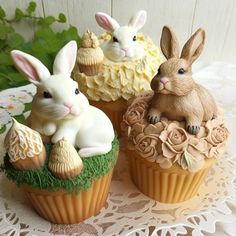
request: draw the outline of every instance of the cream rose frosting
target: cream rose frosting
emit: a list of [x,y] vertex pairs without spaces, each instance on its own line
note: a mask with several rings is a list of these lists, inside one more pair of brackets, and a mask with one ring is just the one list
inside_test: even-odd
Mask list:
[[[102,100],[107,102],[114,101],[118,100],[119,98],[123,98],[127,100],[132,97],[137,95],[141,92],[150,89],[150,84],[151,80],[156,73],[159,66],[161,62],[161,57],[158,49],[153,43],[151,39],[141,34],[138,34],[137,40],[142,44],[145,50],[146,54],[144,58],[138,60],[121,62],[114,62],[104,57],[103,64],[103,71],[95,76],[88,76],[83,73],[80,73],[77,64],[75,67],[73,75],[75,80],[78,82],[80,89],[90,100],[97,101]],[[109,40],[111,36],[109,33],[104,33],[100,38],[100,43]]]
[[204,160],[207,158],[217,158],[221,156],[225,149],[229,133],[224,123],[223,113],[219,110],[217,118],[208,121],[201,124],[200,132],[196,135],[192,135],[186,132],[185,127],[185,122],[172,121],[162,117],[161,121],[154,125],[147,122],[146,115],[153,95],[153,91],[147,91],[136,98],[132,101],[123,117],[122,130],[125,135],[128,139],[128,148],[136,151],[141,156],[151,162],[159,163],[160,167],[165,168],[170,168],[174,163],[178,163],[182,168],[192,172],[198,171],[204,164]]

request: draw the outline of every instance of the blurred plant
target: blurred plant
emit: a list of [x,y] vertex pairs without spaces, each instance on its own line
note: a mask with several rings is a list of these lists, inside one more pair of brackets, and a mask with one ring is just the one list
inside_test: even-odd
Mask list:
[[[35,2],[30,2],[26,10],[24,11],[18,8],[15,9],[15,15],[13,19],[7,19],[4,9],[0,6],[0,91],[11,87],[15,87],[27,84],[28,82],[16,69],[14,66],[10,56],[10,51],[14,49],[22,50],[27,53],[31,54],[37,58],[52,72],[52,67],[55,56],[61,47],[65,45],[68,41],[72,40],[76,40],[79,47],[80,41],[80,37],[75,26],[69,26],[69,28],[60,32],[56,32],[51,28],[52,24],[56,22],[61,23],[66,23],[66,18],[64,14],[60,13],[56,19],[54,16],[41,17],[35,16],[35,11],[37,6]],[[22,21],[23,20],[27,20],[36,25],[36,31],[32,40],[27,42],[23,37],[23,36],[16,32],[12,25]]]

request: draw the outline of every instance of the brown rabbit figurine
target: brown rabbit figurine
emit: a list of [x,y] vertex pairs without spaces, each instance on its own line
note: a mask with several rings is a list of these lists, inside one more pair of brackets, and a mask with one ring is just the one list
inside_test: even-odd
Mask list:
[[161,64],[158,72],[152,80],[151,83],[151,87],[154,92],[150,109],[147,117],[149,122],[152,124],[159,122],[161,116],[165,116],[170,119],[177,120],[186,120],[186,130],[191,134],[197,134],[199,131],[201,122],[215,118],[217,114],[217,106],[212,95],[206,89],[192,80],[192,64],[202,52],[205,40],[205,30],[199,29],[191,36],[182,49],[181,56],[179,56],[179,45],[176,37],[173,31],[169,27],[164,26],[162,31],[161,42],[161,49],[164,55],[168,60]]

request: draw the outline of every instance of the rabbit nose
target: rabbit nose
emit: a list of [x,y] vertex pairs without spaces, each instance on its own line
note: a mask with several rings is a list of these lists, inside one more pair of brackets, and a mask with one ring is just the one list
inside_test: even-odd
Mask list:
[[70,109],[73,105],[72,103],[68,102],[63,104],[65,105],[63,106],[65,106]]
[[127,48],[123,48],[121,49],[126,52],[130,49]]
[[160,79],[160,82],[164,84],[164,85],[170,81],[165,77],[164,77]]

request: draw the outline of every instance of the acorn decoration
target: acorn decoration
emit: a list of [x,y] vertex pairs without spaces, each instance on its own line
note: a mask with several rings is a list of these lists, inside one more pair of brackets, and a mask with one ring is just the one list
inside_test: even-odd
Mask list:
[[57,177],[63,179],[68,179],[73,178],[79,175],[83,167],[83,163],[78,153],[72,144],[67,141],[67,140],[63,139],[54,144],[53,146],[50,157],[48,165],[48,167],[53,174]]
[[32,170],[41,168],[44,164],[46,159],[46,151],[41,138],[40,134],[36,131],[24,125],[19,123],[13,118],[13,123],[5,138],[4,143],[6,149],[8,153],[9,159],[15,169],[24,170]]
[[79,68],[80,72],[85,74],[89,76],[93,76],[98,74],[102,69],[102,65],[104,57],[103,51],[102,50],[99,46],[99,41],[95,34],[94,33],[87,30],[82,37],[81,46],[78,51],[77,57],[77,61]]

